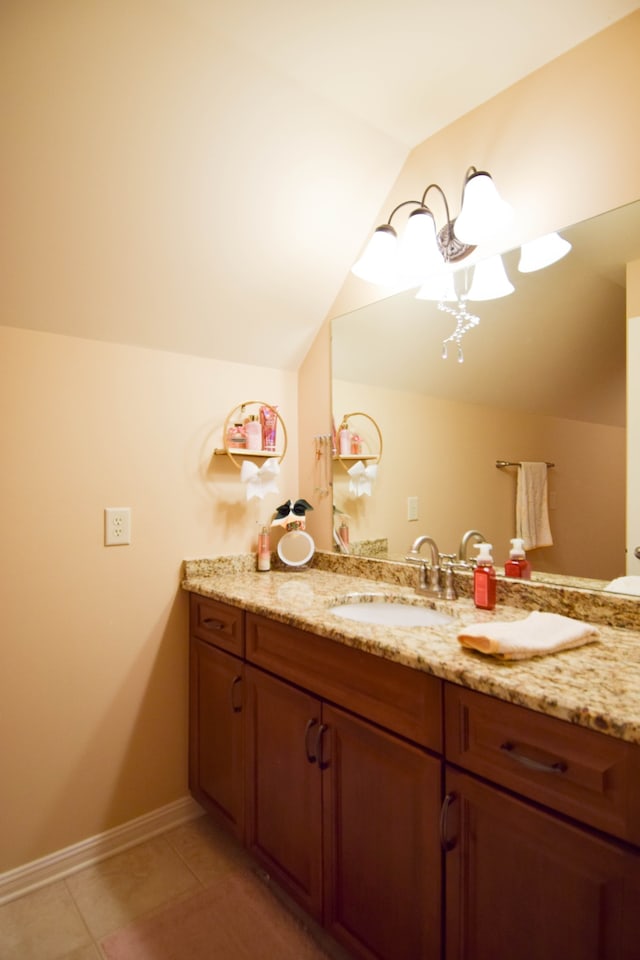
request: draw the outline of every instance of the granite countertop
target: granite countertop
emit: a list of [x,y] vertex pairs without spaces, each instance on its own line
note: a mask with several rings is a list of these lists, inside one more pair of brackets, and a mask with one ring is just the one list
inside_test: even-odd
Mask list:
[[[523,661],[502,661],[461,647],[457,637],[460,627],[473,623],[524,618],[533,605],[498,604],[493,612],[478,610],[470,599],[461,596],[454,601],[434,601],[418,596],[412,586],[400,582],[405,576],[391,577],[393,582],[323,569],[322,565],[296,570],[274,569],[269,572],[255,572],[255,556],[186,561],[183,589],[263,615],[504,700],[640,745],[640,631],[597,622],[598,640],[581,647]],[[355,593],[399,597],[413,603],[430,604],[455,617],[455,623],[442,626],[416,627],[389,627],[350,621],[327,612],[329,607]],[[579,619],[587,620],[584,598],[575,602]],[[554,608],[566,615],[569,601],[563,593],[563,609]],[[553,593],[549,607],[554,610]]]

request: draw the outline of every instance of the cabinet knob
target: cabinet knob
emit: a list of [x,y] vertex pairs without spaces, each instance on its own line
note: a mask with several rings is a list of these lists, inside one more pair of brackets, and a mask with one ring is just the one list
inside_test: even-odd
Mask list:
[[640,546],[637,546],[634,551],[634,556],[638,559],[640,559]]

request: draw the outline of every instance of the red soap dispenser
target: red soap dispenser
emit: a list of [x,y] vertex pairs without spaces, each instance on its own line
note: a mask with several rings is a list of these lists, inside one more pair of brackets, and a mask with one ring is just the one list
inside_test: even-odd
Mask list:
[[526,558],[524,547],[524,540],[520,538],[513,538],[511,541],[512,547],[509,559],[505,564],[505,576],[512,578],[531,579],[531,564]]
[[479,551],[474,574],[474,602],[477,608],[491,610],[495,607],[496,599],[496,576],[491,552],[492,544],[482,542],[473,546]]

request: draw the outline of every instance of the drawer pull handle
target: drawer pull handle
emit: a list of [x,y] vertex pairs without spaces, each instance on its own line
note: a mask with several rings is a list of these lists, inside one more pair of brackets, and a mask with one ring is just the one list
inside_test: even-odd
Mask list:
[[456,793],[448,793],[444,799],[441,807],[439,823],[439,833],[441,849],[445,852],[449,852],[455,848],[457,842],[455,837],[448,837],[448,825],[447,823],[449,810],[451,806],[456,799]]
[[329,765],[329,761],[325,761],[322,756],[323,736],[328,728],[326,724],[321,723],[318,730],[315,743],[315,753],[317,757],[318,765],[321,770],[326,769]]
[[309,731],[319,722],[314,717],[308,720],[306,725],[304,737],[305,754],[309,763],[315,763],[317,758],[315,754],[310,751],[309,746]]
[[210,618],[206,618],[202,620],[202,624],[206,629],[211,630],[223,630],[225,627],[225,623],[218,619]]
[[241,675],[236,675],[233,679],[231,685],[230,692],[230,696],[232,712],[237,713],[241,712],[242,708],[242,702],[237,703],[235,697],[235,691],[239,683],[241,683],[242,679]]
[[553,763],[543,763],[535,760],[519,752],[513,743],[507,741],[501,745],[500,749],[505,752],[513,759],[527,768],[538,772],[553,773],[565,773],[568,767],[566,762],[560,760]]

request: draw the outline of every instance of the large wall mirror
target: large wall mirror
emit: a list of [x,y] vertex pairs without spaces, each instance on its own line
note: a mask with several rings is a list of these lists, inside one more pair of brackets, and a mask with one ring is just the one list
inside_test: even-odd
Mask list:
[[[495,461],[548,460],[549,514],[554,546],[536,549],[528,555],[536,572],[547,580],[559,575],[586,578],[592,587],[625,575],[626,421],[626,264],[640,259],[640,201],[560,231],[573,247],[567,257],[536,273],[518,273],[519,250],[504,254],[504,264],[516,291],[503,299],[468,304],[481,321],[463,340],[464,362],[458,363],[455,349],[442,359],[442,343],[451,333],[456,322],[434,302],[416,299],[415,290],[404,291],[332,321],[332,383],[334,416],[346,410],[365,410],[377,421],[384,437],[385,456],[370,496],[355,496],[339,463],[334,471],[335,516],[348,516],[353,551],[402,558],[417,535],[428,534],[435,539],[441,552],[456,553],[465,530],[477,529],[493,544],[496,564],[504,564],[515,529],[516,467],[498,468]],[[417,509],[418,520],[408,520],[410,509]]]

